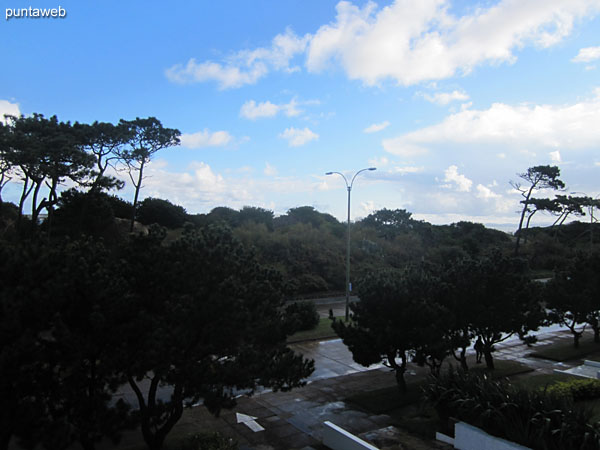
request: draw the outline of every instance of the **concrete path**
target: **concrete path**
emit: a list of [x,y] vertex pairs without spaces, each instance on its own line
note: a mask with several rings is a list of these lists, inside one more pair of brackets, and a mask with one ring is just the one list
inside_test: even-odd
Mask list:
[[[366,368],[355,363],[350,353],[340,339],[293,344],[289,347],[315,360],[315,370],[306,386],[289,392],[264,392],[251,398],[243,397],[239,398],[237,407],[230,411],[223,411],[218,419],[212,416],[202,406],[187,411],[177,427],[177,433],[192,433],[201,430],[216,430],[237,440],[241,449],[323,449],[321,442],[323,422],[328,420],[355,434],[361,435],[393,425],[393,421],[388,415],[373,415],[347,404],[342,400],[356,393],[396,386],[393,373],[381,365]],[[531,367],[539,373],[551,373],[554,368],[566,368],[576,365],[578,361],[568,363],[556,363],[527,356],[534,350],[525,346],[517,338],[498,345],[493,358],[518,361]],[[537,336],[540,342],[534,346],[539,347],[559,341],[572,339],[570,333],[553,328]],[[402,448],[427,449],[449,448],[435,442],[426,442],[410,436],[405,436],[411,443]],[[254,432],[247,425],[237,422],[236,412],[255,417],[263,431]],[[411,377],[424,376],[428,370],[410,363],[406,376],[408,382]],[[120,448],[127,448],[131,437],[127,436]]]

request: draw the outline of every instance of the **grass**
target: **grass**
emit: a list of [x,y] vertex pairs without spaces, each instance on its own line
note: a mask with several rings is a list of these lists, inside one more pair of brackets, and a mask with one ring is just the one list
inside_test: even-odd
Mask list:
[[530,356],[559,362],[582,358],[591,354],[600,352],[600,344],[593,342],[593,337],[588,335],[583,337],[580,341],[578,349],[574,347],[572,339],[563,341],[543,347],[530,354]]
[[290,343],[311,340],[327,339],[332,338],[338,338],[335,332],[331,326],[332,321],[328,318],[321,318],[318,325],[314,329],[310,330],[301,331],[294,334],[288,337],[287,342]]
[[[401,394],[396,386],[358,393],[345,399],[346,402],[352,403],[374,414],[380,414],[387,413],[411,405],[420,403],[422,399],[422,388],[427,382],[426,378],[422,378],[407,383],[407,393]],[[494,378],[502,378],[533,371],[533,369],[515,361],[499,360],[495,360],[495,369],[492,371],[487,370],[484,365],[475,367],[471,366],[469,370],[474,373],[488,374]]]

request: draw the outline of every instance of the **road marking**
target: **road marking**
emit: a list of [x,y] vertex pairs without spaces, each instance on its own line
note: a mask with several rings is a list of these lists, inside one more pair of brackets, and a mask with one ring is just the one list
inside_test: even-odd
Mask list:
[[236,412],[236,417],[237,423],[241,423],[245,425],[249,428],[254,432],[264,431],[264,428],[254,420],[258,419],[256,417]]

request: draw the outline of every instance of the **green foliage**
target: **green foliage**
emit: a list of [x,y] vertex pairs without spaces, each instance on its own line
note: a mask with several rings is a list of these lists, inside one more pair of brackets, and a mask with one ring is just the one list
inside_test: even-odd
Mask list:
[[[215,413],[236,403],[233,388],[251,393],[258,385],[286,391],[303,384],[302,380],[312,372],[313,364],[285,347],[286,323],[281,312],[281,280],[276,272],[261,267],[253,257],[233,236],[230,230],[216,224],[202,229],[186,228],[182,238],[167,245],[163,244],[161,235],[151,228],[149,236],[139,236],[123,247],[120,257],[129,262],[123,274],[132,286],[129,303],[137,313],[119,333],[123,338],[123,367],[127,367],[128,380],[137,397],[141,414],[141,425],[145,440],[151,448],[159,448],[165,437],[182,415],[184,403],[190,405],[203,398],[206,406]],[[156,399],[157,387],[166,384],[173,387],[172,398],[167,401]],[[146,394],[140,390],[140,381],[147,378],[151,380],[149,390]]]
[[448,349],[438,347],[439,343],[444,341],[442,334],[444,329],[443,323],[444,313],[436,299],[440,285],[432,270],[423,265],[408,267],[401,271],[384,271],[373,273],[358,282],[358,293],[361,301],[351,305],[353,321],[347,324],[341,321],[334,321],[332,327],[348,347],[357,363],[366,366],[381,362],[395,370],[399,390],[404,393],[406,389],[404,374],[409,353],[415,351],[424,363],[428,356],[437,367]]
[[545,391],[551,395],[562,395],[571,397],[574,401],[591,400],[600,398],[600,380],[592,379],[573,379],[566,382],[559,382],[549,386]]
[[0,247],[0,278],[4,281],[0,287],[0,327],[2,340],[0,349],[0,394],[3,398],[3,412],[0,416],[2,433],[16,434],[28,449],[39,442],[46,448],[55,449],[64,448],[77,441],[88,450],[103,437],[109,437],[116,443],[122,430],[133,424],[128,417],[128,407],[121,401],[111,403],[112,395],[123,379],[113,357],[121,342],[114,330],[128,320],[128,307],[123,302],[126,283],[111,260],[111,254],[100,244],[85,240],[45,244],[32,242]]
[[597,275],[600,268],[600,254],[579,254],[564,271],[558,272],[552,280],[547,283],[544,297],[551,312],[551,318],[554,322],[563,324],[570,329],[574,337],[574,347],[578,346],[582,331],[575,328],[579,325],[588,324],[594,329],[595,341],[600,343],[600,307],[597,302],[600,297],[600,280]]
[[137,209],[136,214],[136,219],[144,225],[149,225],[155,223],[171,229],[182,227],[187,219],[187,214],[184,208],[174,204],[167,200],[149,197],[143,200]]
[[288,304],[285,308],[285,314],[289,324],[285,327],[291,331],[290,334],[300,331],[312,330],[319,324],[320,318],[315,305],[314,301],[301,301]]
[[450,370],[437,378],[432,378],[430,384],[424,388],[424,395],[435,407],[442,421],[451,416],[480,428],[493,435],[536,449],[560,450],[577,449],[600,449],[600,429],[595,425],[589,424],[591,418],[589,410],[574,407],[573,403],[566,397],[541,391],[531,391],[512,385],[505,381],[492,380],[488,377]]
[[453,312],[450,325],[453,330],[460,331],[461,338],[468,339],[474,336],[480,336],[484,344],[483,351],[488,368],[493,369],[493,357],[494,345],[515,334],[524,339],[530,331],[535,331],[544,322],[545,314],[540,304],[540,287],[529,279],[526,261],[516,258],[507,258],[497,251],[486,257],[478,260],[468,259],[456,261],[445,268],[442,278],[448,287],[444,296],[444,304],[448,310]]

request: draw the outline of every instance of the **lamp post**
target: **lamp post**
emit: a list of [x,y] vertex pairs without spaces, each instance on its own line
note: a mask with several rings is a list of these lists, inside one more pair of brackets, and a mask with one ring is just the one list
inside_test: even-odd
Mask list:
[[349,319],[349,308],[350,286],[350,212],[351,190],[355,179],[361,172],[368,171],[373,171],[377,169],[374,167],[362,169],[356,172],[349,183],[344,174],[340,172],[327,172],[326,175],[338,174],[344,179],[347,189],[348,194],[347,217],[347,238],[346,261],[346,288],[345,319],[346,323]]

